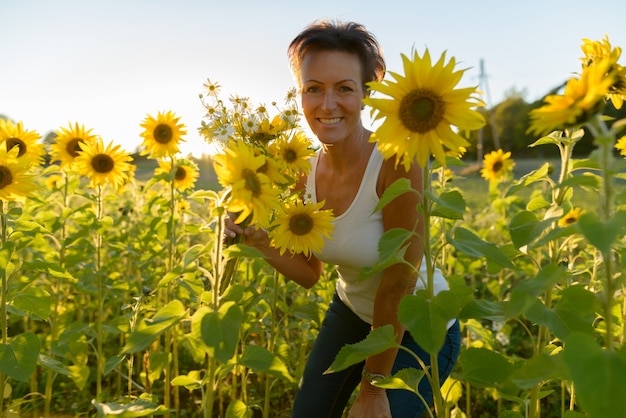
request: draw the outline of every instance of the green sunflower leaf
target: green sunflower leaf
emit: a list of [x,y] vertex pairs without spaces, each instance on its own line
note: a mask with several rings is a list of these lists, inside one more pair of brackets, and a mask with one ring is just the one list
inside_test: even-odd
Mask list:
[[33,333],[28,332],[17,335],[7,344],[0,344],[0,371],[11,378],[21,382],[28,382],[30,377],[36,368],[40,349],[40,339]]
[[159,310],[153,318],[144,320],[139,322],[137,328],[130,334],[122,351],[122,354],[128,354],[137,352],[143,350],[162,334],[181,320],[186,313],[185,307],[181,301],[175,300],[169,303]]
[[381,353],[391,348],[399,347],[395,335],[393,325],[386,325],[372,330],[364,340],[354,344],[350,344],[343,346],[328,369],[323,373],[332,373],[340,371],[363,361],[368,357]]
[[380,210],[390,202],[399,196],[408,192],[412,192],[417,193],[417,191],[411,186],[410,181],[406,178],[400,178],[392,183],[384,192],[374,210],[375,213]]
[[290,382],[295,382],[295,379],[292,377],[283,361],[276,355],[272,353],[263,347],[254,345],[247,345],[241,357],[240,363],[249,368],[256,371],[266,373],[278,378],[286,380]]
[[504,267],[513,268],[515,267],[508,257],[493,243],[486,242],[470,231],[464,228],[460,227],[455,230],[454,238],[449,234],[447,234],[448,240],[456,249],[470,256],[477,257],[484,257]]

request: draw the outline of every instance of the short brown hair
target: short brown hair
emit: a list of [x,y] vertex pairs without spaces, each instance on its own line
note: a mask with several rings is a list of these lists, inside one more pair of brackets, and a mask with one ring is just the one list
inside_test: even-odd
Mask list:
[[367,30],[363,25],[353,22],[343,22],[335,20],[318,20],[309,25],[293,39],[288,49],[288,56],[291,68],[299,86],[301,85],[300,68],[302,61],[307,53],[313,51],[339,51],[357,55],[361,63],[363,87],[364,91],[368,91],[366,83],[372,81],[380,81],[384,76],[386,68],[382,50],[374,35]]

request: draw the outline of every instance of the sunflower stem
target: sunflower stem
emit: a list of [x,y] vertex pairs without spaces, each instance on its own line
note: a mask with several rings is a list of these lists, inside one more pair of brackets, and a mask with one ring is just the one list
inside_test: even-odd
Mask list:
[[[575,142],[568,140],[566,143],[561,142],[557,144],[560,153],[561,159],[561,164],[559,177],[558,182],[559,186],[570,176],[572,169],[572,165],[571,160]],[[567,187],[559,187],[554,198],[554,202],[560,206],[563,202],[565,196],[566,196],[568,189]]]
[[[8,281],[6,269],[6,265],[2,270],[2,286],[0,294],[0,336],[3,347],[8,341],[7,314],[7,289]],[[0,230],[1,244],[3,248],[7,240],[7,223],[5,209],[5,201],[0,199]],[[0,371],[0,415],[3,415],[4,405],[5,381],[6,377],[4,373]]]
[[[598,132],[596,139],[600,149],[600,166],[602,174],[601,199],[601,207],[600,214],[602,222],[607,223],[610,221],[612,214],[612,199],[613,151],[615,139],[609,132],[604,122],[598,116],[591,122],[593,122]],[[604,292],[602,300],[606,330],[605,339],[605,348],[610,351],[615,350],[614,337],[614,323],[612,310],[614,303],[615,292],[617,288],[617,284],[613,277],[614,271],[612,252],[610,247],[607,251],[602,251],[602,257],[605,274]]]
[[[174,408],[177,417],[180,410],[180,402],[178,386],[172,387],[171,382],[173,375],[177,375],[178,371],[178,353],[177,340],[175,337],[173,329],[168,329],[165,334],[164,350],[167,354],[172,353],[172,359],[168,361],[165,370],[164,395],[165,404],[166,408],[170,409],[172,394],[174,398]],[[175,222],[176,196],[175,186],[176,160],[174,156],[170,156],[170,169],[169,190],[170,194],[168,227],[169,231],[168,244],[168,257],[167,272],[173,271],[175,258],[175,246],[176,236],[175,231],[176,227]],[[166,298],[165,303],[169,303],[172,296],[172,285],[171,282],[167,284]],[[165,416],[169,416],[168,412]]]
[[103,294],[102,273],[101,269],[102,263],[102,249],[103,237],[99,227],[103,216],[103,185],[97,185],[96,208],[96,215],[98,224],[98,228],[96,232],[96,271],[97,293],[97,306],[98,312],[96,322],[96,397],[100,396],[102,389],[102,380],[104,360],[103,353],[103,317],[104,313]]
[[[270,321],[270,332],[268,344],[268,352],[273,353],[275,348],[276,336],[278,330],[277,325],[278,295],[278,284],[279,276],[278,271],[274,269],[273,274],[273,290]],[[271,390],[272,378],[268,373],[265,377],[265,394],[263,414],[263,418],[270,418],[270,402],[271,398],[270,394]]]
[[[431,177],[430,166],[427,162],[423,168],[423,184],[422,205],[424,226],[423,231],[424,236],[423,239],[424,244],[423,248],[426,265],[427,275],[427,284],[426,288],[429,300],[433,300],[435,296],[434,289],[434,267],[432,257],[431,244],[430,223],[431,203],[426,194],[426,191],[430,190],[431,184]],[[430,376],[431,378],[430,382],[433,394],[433,402],[435,409],[436,416],[441,417],[445,416],[445,411],[441,391],[439,375],[438,353],[434,354],[430,354],[431,368]]]
[[[54,302],[51,308],[50,317],[50,336],[52,341],[56,341],[58,337],[58,330],[59,306],[61,299],[62,289],[62,278],[59,276],[54,293]],[[44,392],[44,418],[50,418],[50,413],[53,388],[53,384],[55,372],[49,368],[46,373],[46,380]],[[65,268],[65,255],[66,247],[67,225],[66,218],[62,216],[62,223],[60,232],[59,249],[59,267]],[[63,208],[69,207],[69,180],[67,171],[62,170],[64,182],[63,187]],[[52,357],[52,346],[50,346],[48,355]]]

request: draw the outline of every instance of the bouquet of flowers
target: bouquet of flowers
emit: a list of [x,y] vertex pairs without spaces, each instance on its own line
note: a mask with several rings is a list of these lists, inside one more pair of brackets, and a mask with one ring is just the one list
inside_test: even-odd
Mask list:
[[313,144],[299,125],[300,114],[297,106],[295,88],[288,92],[284,106],[280,107],[274,102],[271,107],[276,111],[273,116],[265,105],[253,105],[247,97],[231,96],[226,102],[219,97],[221,86],[208,80],[205,84],[206,93],[200,96],[207,113],[201,124],[200,131],[208,143],[214,145],[218,152],[213,156],[213,164],[220,184],[225,190],[224,206],[227,211],[237,214],[236,223],[263,228],[268,231],[271,244],[280,250],[281,254],[287,251],[309,255],[314,251],[318,251],[324,246],[324,237],[329,238],[333,230],[331,211],[323,210],[323,202],[313,204],[301,193],[294,193],[294,187],[303,175],[307,175],[311,168],[309,159],[316,153]]

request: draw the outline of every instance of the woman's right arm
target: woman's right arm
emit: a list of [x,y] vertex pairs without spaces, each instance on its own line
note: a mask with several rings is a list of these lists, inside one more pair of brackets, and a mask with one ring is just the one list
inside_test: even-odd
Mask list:
[[240,234],[244,236],[244,244],[248,245],[257,249],[265,256],[266,261],[287,278],[295,282],[308,289],[315,285],[321,276],[323,265],[315,256],[305,257],[302,253],[293,254],[286,252],[281,255],[279,250],[270,245],[270,240],[266,231],[253,227],[242,228],[240,225],[234,223],[233,219],[226,217],[224,234],[228,237],[233,238]]

